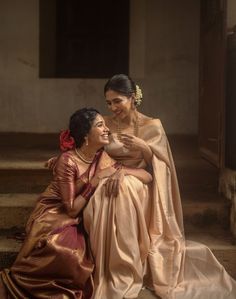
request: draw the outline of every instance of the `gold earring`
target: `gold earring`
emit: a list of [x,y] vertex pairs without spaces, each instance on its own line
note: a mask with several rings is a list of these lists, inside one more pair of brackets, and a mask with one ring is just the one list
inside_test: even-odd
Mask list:
[[86,137],[86,146],[88,146],[88,137]]

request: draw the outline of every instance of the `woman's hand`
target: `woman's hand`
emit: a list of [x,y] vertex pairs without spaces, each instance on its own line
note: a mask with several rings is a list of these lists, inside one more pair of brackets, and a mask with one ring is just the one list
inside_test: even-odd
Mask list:
[[109,197],[112,196],[117,197],[117,194],[118,196],[120,186],[123,181],[124,177],[124,173],[122,169],[118,169],[120,170],[116,170],[114,174],[108,178],[104,186],[105,186],[105,195]]
[[124,145],[124,147],[129,149],[132,150],[142,150],[146,144],[146,142],[140,138],[137,137],[129,134],[123,134],[122,132],[121,136],[121,140]]
[[96,188],[99,183],[100,179],[98,175],[95,175],[95,177],[94,175],[90,181],[90,185],[91,184],[93,188]]
[[55,156],[51,158],[46,162],[45,162],[44,166],[50,170],[54,170],[53,169],[55,166],[58,159],[58,156]]
[[114,174],[117,170],[116,168],[110,166],[108,167],[103,169],[98,172],[97,174],[100,179],[104,178],[109,177]]
[[132,150],[139,150],[142,152],[144,160],[149,164],[151,164],[152,158],[152,151],[146,142],[142,139],[132,135],[128,134],[123,134],[122,132],[121,137],[121,142],[123,143],[125,148]]

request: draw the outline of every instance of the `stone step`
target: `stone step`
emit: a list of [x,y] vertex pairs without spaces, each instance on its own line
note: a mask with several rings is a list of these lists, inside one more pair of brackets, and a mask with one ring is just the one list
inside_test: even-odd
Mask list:
[[[232,277],[236,278],[236,246],[232,244],[232,238],[230,234],[223,230],[219,229],[220,230],[215,230],[211,232],[205,232],[203,229],[202,232],[194,232],[186,234],[186,239],[202,243],[208,246],[213,252],[221,264],[222,264]],[[0,233],[0,270],[5,267],[10,267],[16,256],[21,246],[22,242],[15,239],[11,238],[5,233]]]
[[204,227],[206,228],[216,225],[216,224],[225,229],[229,229],[230,223],[230,214],[231,202],[216,193],[208,193],[199,191],[194,193],[186,193],[182,194],[182,205],[183,209],[184,221],[185,225],[187,224],[194,225],[197,227]]
[[22,193],[16,194],[12,193],[10,194],[0,194],[0,228],[3,229],[9,229],[15,227],[21,228],[25,227],[27,221],[31,212],[32,212],[33,208],[35,205],[38,194],[28,194]]
[[42,168],[34,169],[19,168],[17,169],[0,169],[0,182],[1,180],[0,189],[0,193],[41,193],[49,183],[52,177],[52,172],[46,169]]
[[[205,226],[205,230],[217,224],[224,228],[228,228],[229,224],[229,211],[230,207],[228,202],[224,199],[220,197],[216,194],[215,197],[210,198],[209,194],[203,194],[202,197],[195,194],[196,198],[189,196],[189,198],[185,197],[182,202],[185,226],[187,224],[194,225],[200,229]],[[0,228],[4,229],[8,229],[14,227],[20,228],[25,226],[27,220],[34,206],[39,195],[38,193],[8,193],[4,194],[0,194]],[[200,198],[201,200],[197,199]]]
[[0,188],[0,193],[39,193],[43,191],[50,181],[52,177],[52,172],[45,167],[45,162],[52,156],[57,154],[57,152],[48,150],[44,151],[37,150],[25,149],[20,148],[13,152],[13,150],[9,148],[6,152],[1,149],[0,156],[0,179],[1,183]]
[[20,132],[22,133],[16,132],[0,132],[0,145],[1,149],[7,149],[11,148],[16,149],[18,150],[19,148],[23,149],[27,149],[54,150],[58,148],[59,144],[59,133],[27,133]]

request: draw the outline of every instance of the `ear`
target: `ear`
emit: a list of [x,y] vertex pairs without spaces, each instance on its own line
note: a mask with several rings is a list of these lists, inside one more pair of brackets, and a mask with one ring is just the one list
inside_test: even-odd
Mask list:
[[132,94],[131,99],[131,107],[134,111],[136,108],[135,102],[135,98],[134,94]]

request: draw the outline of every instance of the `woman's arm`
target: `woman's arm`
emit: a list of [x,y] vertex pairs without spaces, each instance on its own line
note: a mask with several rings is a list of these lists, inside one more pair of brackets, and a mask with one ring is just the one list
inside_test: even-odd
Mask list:
[[152,182],[152,175],[150,173],[143,169],[122,167],[123,171],[124,171],[124,175],[132,175],[139,179],[141,181],[145,184],[148,184]]
[[77,217],[80,212],[84,207],[86,205],[87,201],[83,196],[79,195],[75,198],[73,206],[69,208],[67,206],[67,213],[70,217],[75,218]]
[[75,179],[77,175],[77,171],[75,166],[75,162],[71,158],[69,154],[65,153],[60,156],[56,165],[54,169],[55,174],[55,178],[58,184],[61,196],[61,199],[64,206],[68,215],[74,218],[78,216],[79,212],[83,209],[90,197],[94,191],[99,181],[98,177],[96,176],[92,178],[89,184],[86,184],[84,189],[80,194],[76,196],[75,191]]
[[152,151],[148,145],[145,141],[141,139],[143,141],[140,143],[140,147],[143,155],[144,160],[148,163],[147,164],[151,165],[152,161],[152,157],[153,155]]
[[133,175],[145,184],[147,184],[151,182],[152,181],[152,177],[150,173],[143,169],[137,169],[125,167],[122,166],[114,172],[114,174],[110,176],[109,177],[106,182],[104,186],[105,186],[105,192],[106,196],[112,196],[117,197],[118,193],[119,195],[119,190],[120,186],[122,183],[125,175]]
[[67,212],[70,217],[75,218],[77,217],[80,212],[85,206],[88,202],[90,198],[93,194],[99,182],[99,177],[96,175],[95,175],[86,186],[85,188],[74,200],[73,206],[69,209],[67,209]]

